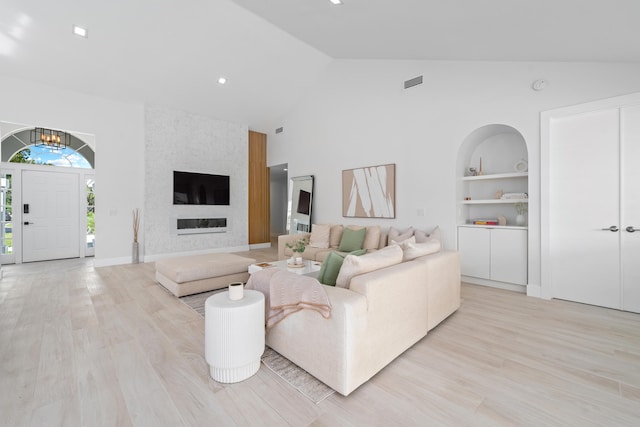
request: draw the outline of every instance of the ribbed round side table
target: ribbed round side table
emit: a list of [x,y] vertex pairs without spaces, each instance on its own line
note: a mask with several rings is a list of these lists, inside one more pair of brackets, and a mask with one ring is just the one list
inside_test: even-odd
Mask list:
[[210,378],[223,383],[234,383],[247,379],[256,373],[260,366],[260,358],[264,351],[265,341],[265,299],[262,293],[252,290],[245,290],[243,299],[233,301],[229,298],[229,291],[217,293],[208,298],[205,303],[205,357],[210,369]]

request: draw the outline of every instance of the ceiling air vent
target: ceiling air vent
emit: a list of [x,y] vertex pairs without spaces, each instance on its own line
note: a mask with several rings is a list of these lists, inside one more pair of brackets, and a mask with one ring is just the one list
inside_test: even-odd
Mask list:
[[406,89],[419,85],[423,83],[423,75],[416,77],[408,80],[404,82],[404,89]]
[[275,133],[278,134],[283,132],[283,127],[278,127],[280,128],[275,129]]

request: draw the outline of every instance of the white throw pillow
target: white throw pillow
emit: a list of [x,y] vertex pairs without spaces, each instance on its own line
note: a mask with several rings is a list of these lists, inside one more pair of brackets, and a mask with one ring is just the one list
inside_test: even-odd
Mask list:
[[423,243],[419,243],[411,242],[402,247],[403,251],[403,261],[409,261],[419,257],[439,252],[441,249],[441,245],[439,240],[435,239],[431,239],[427,242]]
[[331,225],[327,224],[312,224],[312,231],[310,237],[309,246],[316,248],[329,248],[329,242]]
[[368,253],[360,256],[348,255],[346,256],[336,280],[336,287],[348,288],[352,277],[400,263],[402,262],[403,252],[399,245],[391,245],[372,253]]
[[409,227],[406,231],[401,231],[393,227],[390,227],[388,235],[388,238],[390,241],[393,240],[397,242],[403,241],[409,238],[414,235],[414,231],[413,227]]
[[432,231],[428,233],[424,231],[418,230],[415,231],[416,243],[425,243],[432,239],[435,239],[441,242],[442,241],[439,226],[436,226]]
[[399,246],[404,250],[405,247],[410,243],[416,243],[416,239],[415,236],[412,236],[404,240],[400,241],[394,240],[396,239],[391,239],[391,243],[390,244],[398,245]]

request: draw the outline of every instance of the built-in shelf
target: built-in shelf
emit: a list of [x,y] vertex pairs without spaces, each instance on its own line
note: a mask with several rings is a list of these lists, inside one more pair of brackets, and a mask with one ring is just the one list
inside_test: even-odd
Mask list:
[[505,229],[522,230],[526,230],[529,228],[526,226],[511,226],[507,225],[503,226],[497,225],[491,225],[471,224],[459,224],[458,227],[480,228],[492,228]]
[[482,200],[464,200],[460,202],[463,204],[507,204],[524,203],[528,203],[528,199],[486,199]]
[[528,178],[528,172],[515,172],[513,173],[509,173],[493,174],[473,176],[467,176],[460,178],[464,181],[492,180],[502,179],[523,178]]
[[[461,262],[461,273],[467,282],[514,290],[525,291],[528,279],[528,226],[519,224],[527,224],[527,214],[522,219],[519,203],[528,208],[529,187],[527,167],[528,151],[522,134],[514,128],[505,125],[491,124],[477,129],[467,137],[461,146],[457,166],[458,174],[457,187],[457,246]],[[481,170],[484,165],[484,175],[468,175],[473,169]],[[497,225],[473,224],[474,220],[479,222],[483,219]],[[520,198],[500,198],[504,195]]]

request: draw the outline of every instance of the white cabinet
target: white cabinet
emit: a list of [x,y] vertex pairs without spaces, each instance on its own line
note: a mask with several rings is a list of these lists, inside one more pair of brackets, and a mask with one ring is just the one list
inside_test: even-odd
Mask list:
[[458,226],[458,248],[461,259],[461,271],[463,276],[468,276],[467,280],[474,278],[519,285],[527,285],[527,229],[502,227],[489,228]]
[[491,258],[490,268],[492,280],[523,285],[527,285],[527,230],[519,229],[500,229],[496,228],[491,230],[491,242],[490,246]]
[[490,279],[490,266],[491,262],[490,239],[490,229],[484,228],[476,228],[458,227],[458,250],[460,254],[461,262],[461,271],[462,275],[470,276],[485,279]]

